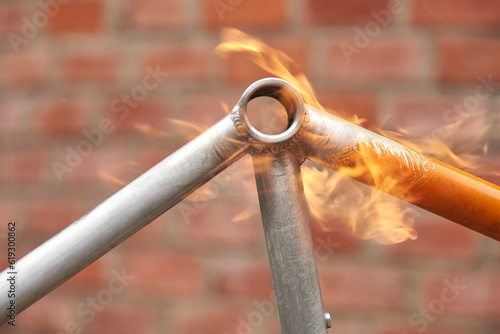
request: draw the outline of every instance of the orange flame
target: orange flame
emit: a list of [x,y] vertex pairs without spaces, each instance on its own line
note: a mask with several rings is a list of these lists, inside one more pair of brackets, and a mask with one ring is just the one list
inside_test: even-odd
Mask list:
[[222,43],[215,48],[215,53],[222,56],[225,56],[232,52],[244,52],[249,54],[249,59],[257,65],[274,76],[279,77],[287,81],[296,87],[302,95],[305,102],[310,105],[318,108],[322,108],[315,96],[313,89],[304,74],[300,73],[296,75],[292,74],[289,68],[293,63],[293,60],[281,51],[272,49],[263,42],[248,35],[234,28],[226,28],[222,30]]
[[130,182],[134,178],[131,174],[135,171],[137,171],[140,165],[137,161],[129,160],[124,162],[114,164],[106,167],[105,169],[98,171],[98,176],[107,184],[115,188],[120,188],[124,186]]
[[[233,52],[241,52],[246,53],[251,61],[269,73],[273,76],[278,77],[291,83],[301,94],[305,103],[318,109],[325,110],[318,101],[312,87],[305,74],[301,73],[293,74],[291,68],[294,64],[293,60],[283,52],[272,48],[260,40],[250,36],[237,29],[231,28],[224,28],[221,33],[222,41],[215,49],[215,53],[223,57]],[[362,124],[365,120],[355,115],[342,115],[346,119],[355,124]],[[339,113],[328,111],[334,114]]]
[[168,132],[162,130],[156,129],[151,125],[146,123],[137,123],[139,124],[134,124],[134,128],[139,132],[147,135],[159,138],[167,137],[168,136]]
[[[312,216],[327,230],[337,230],[340,223],[361,238],[374,240],[381,243],[397,243],[418,237],[414,227],[414,218],[418,213],[415,207],[382,192],[391,189],[391,193],[398,192],[404,200],[412,201],[411,195],[405,187],[389,176],[382,173],[373,157],[372,151],[359,154],[365,160],[356,165],[342,167],[336,172],[308,163],[302,166],[302,174],[306,196]],[[222,42],[214,51],[223,57],[233,52],[241,52],[247,54],[250,60],[273,76],[281,78],[289,82],[299,90],[306,103],[321,110],[325,110],[318,101],[311,85],[303,73],[292,74],[293,61],[283,52],[270,47],[263,42],[236,29],[229,28],[222,30]],[[441,129],[442,136],[438,138],[411,136],[412,130],[399,128],[395,131],[376,129],[372,130],[401,143],[419,152],[430,155],[461,168],[475,168],[479,166],[477,156],[473,153],[479,146],[485,154],[488,148],[487,144],[479,144],[488,130],[484,125],[481,131],[473,131],[477,135],[465,148],[462,144],[459,151],[452,148],[457,142],[455,134],[471,119],[464,118]],[[247,164],[237,178],[245,187],[245,196],[252,199],[251,208],[242,211],[232,219],[236,222],[258,213],[256,206],[257,197],[252,168]],[[175,126],[177,135],[181,131],[183,140],[191,140],[207,129],[190,121],[170,120]],[[208,184],[186,199],[191,202],[208,201],[221,196],[222,192],[214,192]],[[135,124],[136,130],[150,137],[167,138],[169,134],[148,124]],[[99,174],[109,182],[121,185],[127,183],[121,178],[115,177],[108,172],[103,171]],[[366,174],[371,175],[372,183],[379,191],[353,179]],[[327,111],[359,125],[365,121],[355,115],[339,115],[335,111]],[[369,150],[369,147],[359,147],[360,151]],[[230,108],[223,104],[223,109],[229,112]],[[478,114],[472,114],[467,117],[475,118]],[[249,162],[244,159],[238,163]]]
[[[335,172],[306,165],[302,167],[304,186],[311,213],[319,221],[325,229],[334,229],[339,227],[332,225],[342,223],[356,235],[364,239],[373,239],[381,243],[396,243],[411,239],[416,239],[417,235],[413,227],[416,209],[405,202],[382,192],[391,189],[391,193],[401,194],[401,198],[411,201],[411,195],[406,187],[382,172],[373,157],[372,152],[360,152],[363,162],[353,166],[346,166]],[[227,28],[222,31],[222,42],[215,50],[217,54],[225,56],[233,52],[245,52],[251,61],[272,75],[288,81],[300,91],[306,103],[321,110],[325,110],[317,100],[311,85],[304,74],[293,75],[290,69],[293,62],[286,54],[270,47],[261,41],[235,29]],[[452,150],[449,140],[459,127],[467,123],[468,119],[462,119],[460,123],[447,125],[443,130],[444,135],[439,138],[423,137],[407,139],[410,134],[408,130],[398,129],[400,133],[375,129],[371,129],[408,146],[419,152],[430,154],[439,159],[462,168],[471,168],[476,167],[477,156],[473,154],[471,149],[458,153]],[[381,190],[376,190],[353,180],[362,175],[370,175],[372,185]],[[343,118],[359,125],[365,121],[355,116],[346,117],[342,114]],[[476,132],[478,139],[483,138],[487,130],[484,126],[482,131]],[[373,149],[368,146],[358,148],[362,151]],[[475,149],[480,146],[476,142],[471,147]],[[482,145],[483,151],[487,151],[487,146]]]

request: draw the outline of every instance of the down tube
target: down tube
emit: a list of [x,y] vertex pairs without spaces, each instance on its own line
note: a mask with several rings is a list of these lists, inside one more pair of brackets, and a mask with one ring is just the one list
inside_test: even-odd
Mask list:
[[[149,170],[84,216],[28,254],[16,263],[15,269],[17,273],[18,283],[16,297],[16,311],[19,313],[93,262],[160,215],[172,207],[188,195],[245,154],[246,144],[238,135],[230,118],[227,116],[216,124]],[[7,269],[0,274],[0,324],[7,322],[7,307],[10,301],[7,297],[8,286],[6,281]]]
[[500,241],[500,187],[415,151],[405,146],[312,107],[306,106],[311,121],[303,138],[304,148],[309,159],[324,166],[343,172],[362,171],[355,175],[350,175],[359,181],[376,188],[389,176],[395,182],[395,186],[383,190],[392,195],[496,240]]
[[327,333],[327,328],[311,234],[308,209],[304,193],[299,161],[289,151],[280,156],[265,154],[253,156],[255,174],[269,260],[281,331],[282,334]]

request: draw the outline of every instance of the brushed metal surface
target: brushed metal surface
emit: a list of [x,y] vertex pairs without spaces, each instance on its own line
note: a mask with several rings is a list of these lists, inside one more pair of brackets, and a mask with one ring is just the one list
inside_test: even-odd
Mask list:
[[286,334],[312,334],[327,333],[327,327],[321,294],[311,234],[308,207],[305,198],[299,160],[289,152],[285,152],[281,155],[263,154],[253,156],[255,175],[267,248],[278,311],[281,333]]

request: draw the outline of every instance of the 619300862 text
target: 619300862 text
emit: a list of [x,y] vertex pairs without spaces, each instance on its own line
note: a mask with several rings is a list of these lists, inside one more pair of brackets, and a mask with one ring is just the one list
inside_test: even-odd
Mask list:
[[10,302],[7,308],[9,312],[7,316],[9,319],[8,323],[13,326],[15,326],[16,316],[16,293],[17,271],[15,270],[16,258],[16,222],[9,222],[8,225],[7,242],[8,240],[7,257],[8,263],[9,265],[7,275],[7,281],[9,282],[8,297]]

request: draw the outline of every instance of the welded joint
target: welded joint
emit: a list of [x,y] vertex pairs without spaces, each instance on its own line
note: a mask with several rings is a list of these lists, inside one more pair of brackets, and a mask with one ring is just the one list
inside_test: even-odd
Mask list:
[[[285,152],[290,152],[294,154],[301,163],[305,160],[306,156],[300,143],[304,132],[309,123],[309,115],[305,109],[302,97],[295,87],[289,83],[281,79],[275,78],[266,78],[257,81],[247,88],[238,102],[229,114],[238,134],[246,140],[250,144],[247,152],[253,155],[258,154],[268,154],[279,155]],[[287,129],[282,133],[270,135],[261,132],[254,127],[250,122],[247,115],[247,105],[252,99],[263,96],[272,97],[282,104],[288,115],[288,122]]]

